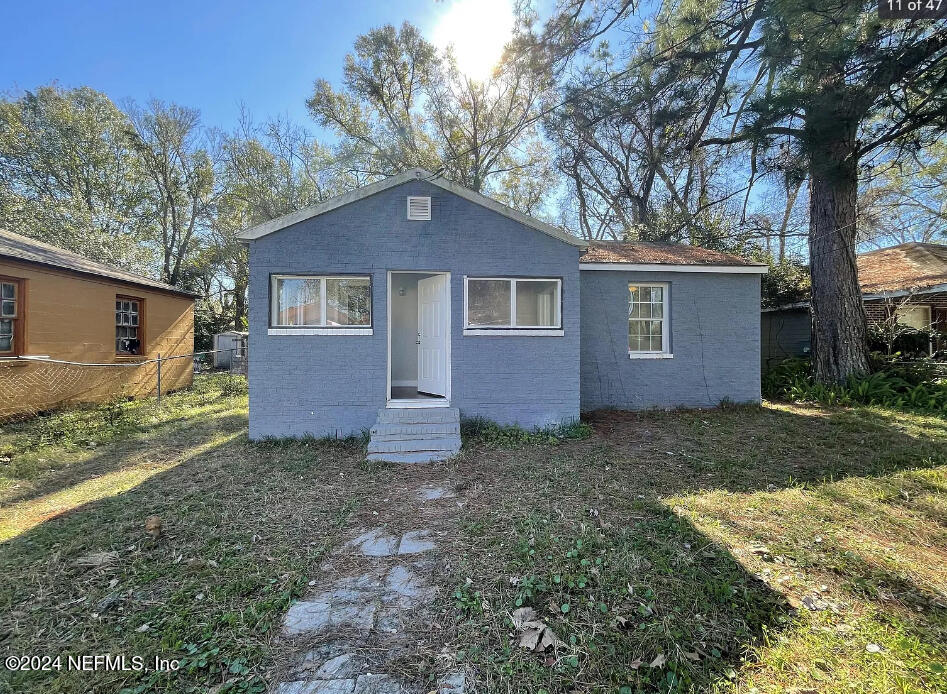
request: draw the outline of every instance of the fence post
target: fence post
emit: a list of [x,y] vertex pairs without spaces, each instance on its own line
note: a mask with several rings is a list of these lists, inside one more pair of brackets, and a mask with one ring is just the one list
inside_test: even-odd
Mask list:
[[160,407],[161,401],[161,374],[162,362],[161,355],[162,354],[158,353],[157,358],[157,403]]

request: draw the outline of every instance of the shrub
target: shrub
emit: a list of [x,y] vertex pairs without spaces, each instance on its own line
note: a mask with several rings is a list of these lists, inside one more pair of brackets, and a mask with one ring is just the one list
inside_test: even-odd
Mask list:
[[768,371],[762,379],[763,395],[768,398],[778,400],[818,402],[822,404],[848,406],[859,404],[876,405],[921,411],[947,414],[947,384],[938,380],[935,366],[929,362],[896,363],[891,356],[872,355],[872,365],[875,371],[867,376],[849,378],[844,384],[830,385],[815,383],[811,376],[809,359],[796,358],[785,360]]
[[466,439],[474,439],[486,444],[507,448],[514,448],[537,443],[557,443],[563,440],[588,438],[593,431],[587,423],[575,421],[549,427],[528,430],[518,426],[502,426],[491,420],[481,417],[462,419],[461,426],[461,436]]

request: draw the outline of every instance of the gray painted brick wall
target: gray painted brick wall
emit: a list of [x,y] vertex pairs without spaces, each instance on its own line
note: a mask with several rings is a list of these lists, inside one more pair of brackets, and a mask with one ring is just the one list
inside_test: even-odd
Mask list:
[[[604,271],[581,271],[581,407],[584,412],[604,408],[627,409],[716,406],[725,398],[735,402],[760,402],[760,275],[754,274],[678,273]],[[628,316],[629,282],[670,282],[671,348],[674,356],[670,359],[630,359],[628,352]]]
[[[422,181],[412,181],[250,242],[249,336],[250,436],[255,439],[266,436],[345,435],[369,429],[386,400],[387,352],[387,270],[449,271],[451,275],[452,403],[465,416],[483,416],[502,423],[541,426],[577,418],[579,411],[579,249]],[[358,273],[372,275],[373,336],[268,336],[269,275],[283,273]],[[544,276],[562,278],[564,337],[463,336],[463,276]],[[432,221],[406,221],[407,195],[432,196]]]

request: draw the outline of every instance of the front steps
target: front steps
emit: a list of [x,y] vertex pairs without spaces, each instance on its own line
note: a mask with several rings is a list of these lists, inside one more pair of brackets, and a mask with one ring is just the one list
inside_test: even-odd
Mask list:
[[409,463],[422,463],[446,459],[458,453],[461,446],[459,409],[445,407],[427,408],[388,408],[379,410],[378,418],[371,430],[371,437],[368,446],[368,460]]

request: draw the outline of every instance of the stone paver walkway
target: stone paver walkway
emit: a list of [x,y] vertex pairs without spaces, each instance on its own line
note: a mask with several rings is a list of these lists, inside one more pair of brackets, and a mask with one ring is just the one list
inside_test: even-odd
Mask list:
[[[436,532],[423,526],[397,535],[380,528],[365,530],[347,542],[323,566],[328,579],[321,587],[290,607],[283,620],[283,637],[302,645],[295,665],[272,691],[276,694],[412,694],[434,692],[438,694],[465,694],[466,677],[461,669],[441,673],[435,686],[401,680],[389,666],[412,647],[411,624],[428,617],[429,606],[438,593],[430,578],[434,569],[437,544]],[[426,486],[411,494],[422,505],[450,502],[454,495],[449,488]],[[347,570],[336,569],[342,563]]]

